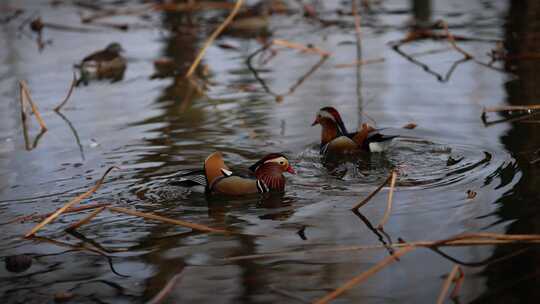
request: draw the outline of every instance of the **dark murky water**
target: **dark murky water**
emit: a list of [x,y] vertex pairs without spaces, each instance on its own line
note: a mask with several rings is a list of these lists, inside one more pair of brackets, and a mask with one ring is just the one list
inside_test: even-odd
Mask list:
[[[119,165],[123,169],[110,175],[101,189],[89,201],[104,202],[258,236],[228,236],[194,233],[182,228],[106,212],[79,230],[80,235],[64,234],[63,229],[83,215],[65,215],[39,233],[43,237],[75,245],[90,244],[111,253],[109,258],[42,239],[25,240],[20,237],[36,223],[2,225],[0,256],[31,254],[32,266],[19,274],[0,269],[2,299],[4,303],[50,303],[57,292],[73,292],[75,302],[143,302],[152,298],[176,273],[184,274],[168,298],[169,302],[292,302],[285,292],[312,302],[389,254],[383,250],[283,256],[260,260],[226,261],[226,257],[277,251],[298,251],[346,245],[380,244],[378,236],[349,209],[384,180],[393,167],[401,168],[392,214],[384,229],[393,240],[437,240],[462,232],[540,233],[538,166],[534,163],[540,143],[537,121],[502,123],[486,127],[480,119],[481,107],[505,104],[536,104],[540,99],[539,60],[518,60],[495,64],[499,71],[469,61],[458,64],[448,80],[443,77],[462,55],[452,50],[414,57],[431,68],[431,74],[398,54],[386,43],[405,37],[412,17],[447,20],[453,34],[486,39],[459,44],[483,62],[490,62],[486,54],[497,46],[492,40],[502,40],[509,54],[539,53],[540,4],[529,1],[417,1],[415,6],[404,1],[382,1],[363,16],[362,59],[382,58],[386,61],[356,68],[335,68],[336,64],[353,62],[357,55],[352,17],[335,14],[337,7],[348,12],[350,4],[325,4],[323,18],[345,20],[342,26],[322,27],[320,23],[302,17],[296,2],[289,4],[297,13],[271,16],[268,28],[274,38],[315,45],[334,54],[279,104],[257,81],[246,65],[246,58],[260,46],[254,39],[233,32],[224,35],[216,42],[237,46],[238,51],[211,46],[203,62],[208,68],[210,85],[203,96],[179,76],[151,78],[154,59],[171,57],[183,76],[213,26],[203,23],[209,15],[199,15],[200,22],[178,13],[149,13],[149,19],[133,16],[110,19],[138,25],[127,32],[99,29],[89,33],[45,29],[43,38],[53,42],[39,53],[35,41],[17,29],[24,19],[39,12],[44,21],[81,27],[78,12],[91,13],[86,9],[66,3],[52,8],[48,1],[5,1],[2,7],[25,8],[26,16],[1,26],[0,34],[0,152],[0,223],[20,215],[51,212],[95,183],[108,166]],[[163,178],[184,169],[200,166],[206,155],[219,149],[233,166],[251,164],[270,150],[288,154],[299,175],[289,176],[286,195],[267,198],[208,199],[201,195],[164,195]],[[417,250],[340,297],[341,302],[391,303],[433,303],[453,263],[428,250]],[[365,160],[361,166],[346,165],[333,175],[320,164],[317,148],[319,129],[309,127],[317,109],[325,104],[339,107],[350,129],[364,120],[405,135],[390,153]],[[539,257],[536,247],[514,258],[486,266],[465,268],[466,276],[459,302],[495,303],[537,302]],[[89,52],[118,40],[127,51],[128,67],[122,82],[96,82],[77,88],[60,116],[52,110],[64,96],[71,78],[72,65]],[[286,92],[320,60],[318,56],[284,49],[264,67],[255,59],[260,76],[274,93]],[[20,119],[17,80],[26,79],[49,127],[32,151],[26,151]],[[464,261],[475,262],[506,255],[517,247],[489,246],[446,249],[447,253]],[[383,191],[360,211],[374,226],[383,215],[386,196]],[[446,41],[424,40],[401,47],[408,54],[449,47]],[[419,125],[415,130],[399,129],[411,120]],[[467,189],[478,192],[474,199],[467,199]],[[31,140],[38,134],[38,127],[33,121]],[[305,241],[296,232],[305,226]],[[449,158],[461,161],[448,165]]]

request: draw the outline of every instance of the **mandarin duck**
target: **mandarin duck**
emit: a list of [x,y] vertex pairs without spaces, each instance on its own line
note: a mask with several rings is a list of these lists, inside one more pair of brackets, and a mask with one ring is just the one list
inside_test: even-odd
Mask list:
[[273,192],[284,192],[286,180],[283,175],[284,171],[295,175],[294,169],[290,165],[288,160],[284,155],[277,153],[272,153],[267,155],[248,168],[250,172],[249,176],[243,176],[233,173],[225,164],[220,152],[214,152],[205,159],[203,170],[196,170],[180,175],[180,179],[173,183],[182,186],[201,186],[205,187],[205,192],[211,194],[240,195]]
[[127,66],[127,61],[121,54],[124,50],[120,44],[115,42],[109,44],[106,48],[95,52],[87,56],[78,64],[74,66],[80,70],[81,76],[77,83],[78,86],[82,81],[86,85],[89,79],[110,79],[114,82],[118,81],[122,79]]
[[369,125],[364,123],[357,132],[348,132],[342,119],[338,111],[332,107],[324,107],[319,110],[312,126],[319,124],[322,126],[320,150],[321,154],[325,155],[354,154],[361,151],[370,152],[383,152],[389,147],[392,141],[396,136],[392,136],[384,135]]

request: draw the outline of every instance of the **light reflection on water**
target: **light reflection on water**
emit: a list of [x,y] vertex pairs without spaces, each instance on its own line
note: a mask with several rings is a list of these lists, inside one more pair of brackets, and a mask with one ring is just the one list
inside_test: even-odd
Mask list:
[[[261,87],[244,62],[259,45],[254,40],[230,34],[219,40],[240,47],[240,51],[211,47],[205,57],[212,83],[204,97],[178,75],[151,79],[154,60],[166,55],[174,60],[182,76],[198,50],[199,37],[154,29],[84,34],[50,30],[45,33],[54,42],[39,54],[33,41],[18,36],[15,24],[4,25],[0,39],[11,47],[1,50],[0,94],[6,102],[0,104],[0,223],[22,214],[50,212],[93,184],[109,165],[120,165],[123,169],[111,175],[92,199],[216,227],[240,231],[251,236],[228,236],[194,233],[185,229],[104,212],[81,230],[82,236],[62,233],[62,229],[82,216],[65,215],[40,233],[49,238],[69,243],[92,242],[111,255],[115,271],[128,277],[116,276],[104,256],[83,251],[48,255],[69,249],[50,242],[19,239],[34,223],[4,225],[0,246],[1,256],[25,253],[34,255],[32,267],[19,275],[0,270],[2,297],[7,302],[51,300],[56,291],[72,291],[78,301],[142,302],[151,298],[178,272],[184,273],[170,301],[271,302],[290,300],[275,290],[284,290],[308,300],[316,299],[386,256],[385,250],[306,256],[290,256],[251,261],[226,262],[224,257],[275,251],[297,251],[342,245],[379,244],[379,237],[348,209],[382,182],[393,168],[401,169],[392,216],[384,229],[393,240],[435,240],[466,231],[480,231],[497,222],[488,231],[505,232],[508,217],[499,207],[523,181],[521,147],[508,143],[508,132],[524,138],[531,130],[516,130],[515,125],[501,124],[486,128],[479,119],[481,107],[514,100],[507,87],[514,76],[491,70],[469,61],[459,65],[447,82],[442,82],[397,54],[385,43],[404,37],[410,7],[399,1],[387,1],[366,17],[363,29],[363,59],[385,57],[385,62],[361,67],[359,98],[355,68],[337,69],[333,65],[355,61],[354,28],[324,27],[298,16],[276,16],[270,21],[274,37],[317,46],[334,54],[280,104]],[[271,197],[208,198],[201,194],[177,195],[166,187],[166,177],[182,170],[200,167],[207,154],[220,149],[232,167],[249,165],[270,151],[286,152],[299,175],[288,176],[287,193]],[[309,127],[319,106],[336,105],[350,129],[364,120],[405,135],[390,153],[347,164],[333,172],[321,164],[317,151],[319,129]],[[435,298],[452,263],[426,250],[418,250],[345,295],[347,301],[388,302],[425,302]],[[84,55],[112,41],[119,41],[127,51],[128,67],[123,81],[115,83],[97,82],[76,89],[61,118],[52,111],[63,95],[70,80],[72,64]],[[433,20],[444,18],[455,34],[504,39],[506,5],[434,2]],[[319,56],[284,50],[258,71],[273,92],[286,92],[319,60]],[[19,121],[16,80],[26,78],[50,128],[34,151],[25,152]],[[497,289],[496,276],[471,267],[460,297],[466,303]],[[23,3],[25,7],[39,10],[43,18],[78,24],[76,10],[68,5],[53,11],[47,4]],[[421,57],[422,61],[443,75],[460,56],[452,51]],[[386,195],[382,192],[360,211],[374,225],[383,215]],[[474,261],[493,255],[491,247],[449,249],[450,254]],[[462,46],[482,59],[494,44],[473,41]],[[445,42],[425,41],[403,47],[409,53],[447,46]],[[181,15],[165,14],[161,18],[165,27],[186,22]],[[399,128],[412,120],[419,125],[414,131]],[[473,200],[467,199],[467,189],[479,193]],[[296,233],[305,226],[305,241]],[[448,158],[462,160],[449,165]],[[329,17],[337,17],[328,6]],[[517,229],[524,234],[535,230]]]

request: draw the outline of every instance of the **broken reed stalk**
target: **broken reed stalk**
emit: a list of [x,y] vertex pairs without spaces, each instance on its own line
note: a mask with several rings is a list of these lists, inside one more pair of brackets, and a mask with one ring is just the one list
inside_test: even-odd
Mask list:
[[439,304],[443,304],[446,298],[446,296],[454,279],[459,272],[460,272],[460,268],[458,265],[454,265],[450,273],[444,283],[441,289],[441,291],[437,299],[436,303]]
[[96,209],[88,215],[79,221],[69,226],[66,230],[67,231],[71,230],[75,230],[91,221],[92,219],[104,210],[105,210],[106,207],[101,207],[97,209]]
[[247,260],[267,258],[272,258],[284,256],[315,254],[345,252],[381,249],[387,249],[388,247],[397,248],[402,248],[407,246],[431,248],[436,247],[450,247],[473,246],[509,245],[512,244],[540,244],[540,234],[532,235],[514,235],[492,234],[494,236],[488,239],[484,235],[482,238],[460,239],[453,240],[449,239],[441,241],[418,241],[402,243],[396,243],[385,245],[363,245],[341,246],[330,248],[305,250],[301,251],[289,251],[273,252],[225,258],[224,260],[228,261]]
[[111,207],[113,206],[107,208],[113,212],[122,213],[130,215],[144,218],[163,222],[184,227],[191,228],[191,229],[203,232],[212,232],[226,234],[231,234],[232,232],[230,231],[219,229],[209,227],[204,225],[192,223],[184,221],[169,218],[149,213],[145,213],[123,208],[117,207]]
[[29,104],[40,126],[41,130],[46,131],[47,129],[46,125],[39,111],[37,106],[33,100],[31,96],[31,94],[27,84],[26,81],[22,80],[20,82],[19,80],[20,89],[20,93],[21,103],[23,107],[23,116],[25,115],[24,112],[24,104]]
[[78,203],[86,198],[90,196],[100,188],[104,180],[108,173],[114,169],[119,167],[113,166],[108,168],[101,178],[97,182],[93,187],[84,193],[76,197],[70,201],[39,223],[23,237],[27,238],[33,236],[36,232],[55,219],[67,210],[72,206]]
[[352,13],[354,17],[355,31],[357,42],[358,45],[360,45],[361,39],[361,22],[359,14],[358,16],[358,11],[357,0],[352,0],[351,3],[351,5]]
[[[49,216],[54,213],[40,214],[36,214],[34,213],[29,215],[19,216],[7,222],[1,224],[7,224],[19,222],[25,222],[30,220],[43,219]],[[63,212],[64,213],[73,213],[87,210],[94,209],[110,205],[110,203],[98,203],[96,204],[91,204],[78,207],[72,207]]]
[[459,273],[459,275],[455,280],[454,288],[451,293],[450,296],[451,299],[456,299],[463,283],[465,276],[465,274],[462,268],[460,267],[458,267]]
[[345,292],[369,278],[393,262],[398,260],[402,256],[416,248],[412,246],[408,246],[397,251],[392,255],[387,257],[366,271],[355,277],[350,280],[340,287],[336,289],[322,298],[314,302],[314,304],[324,304],[329,302],[335,299]]
[[516,105],[512,106],[504,106],[490,107],[486,107],[482,109],[482,113],[498,112],[515,111],[525,111],[536,110],[540,110],[540,105]]
[[150,300],[147,304],[158,304],[162,303],[169,294],[172,291],[179,280],[182,277],[183,273],[182,272],[175,275],[171,278],[160,292]]
[[236,15],[243,4],[244,0],[237,0],[236,4],[231,12],[224,21],[211,35],[207,40],[189,69],[185,76],[187,78],[192,75],[202,59],[207,49],[212,43],[221,33],[233,19]]
[[73,72],[73,76],[71,84],[66,96],[62,102],[57,106],[54,109],[55,112],[59,112],[64,105],[66,104],[70,97],[73,91],[77,81],[76,74],[77,73]]
[[390,174],[384,182],[379,186],[371,193],[364,199],[351,208],[352,211],[356,211],[371,200],[377,193],[381,191],[384,186],[391,180],[392,176],[392,174]]
[[443,27],[446,35],[447,37],[447,39],[453,48],[460,53],[467,59],[474,59],[474,57],[470,54],[462,49],[456,44],[455,39],[452,33],[451,34],[448,28],[448,24],[444,21],[441,21]]
[[383,217],[377,226],[377,229],[382,230],[384,226],[388,220],[389,219],[392,207],[393,197],[397,175],[397,171],[393,170],[391,174],[390,189],[388,193],[387,204],[387,206],[384,214]]
[[375,59],[371,59],[361,60],[355,61],[351,63],[341,64],[337,64],[333,67],[336,68],[345,68],[354,67],[371,64],[383,62],[385,61],[385,58],[373,58]]
[[276,39],[272,40],[272,45],[275,45],[293,49],[296,49],[302,51],[302,52],[315,53],[321,56],[326,57],[330,56],[331,54],[332,53],[323,50],[314,46],[306,46],[299,43],[296,43],[281,39]]

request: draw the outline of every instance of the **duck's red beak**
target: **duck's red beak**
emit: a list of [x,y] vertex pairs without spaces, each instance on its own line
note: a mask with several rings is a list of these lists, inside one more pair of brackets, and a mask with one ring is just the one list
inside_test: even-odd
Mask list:
[[314,126],[320,123],[319,119],[317,116],[311,126]]
[[289,165],[286,170],[288,172],[292,174],[296,174],[296,171]]

